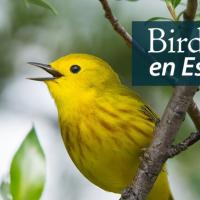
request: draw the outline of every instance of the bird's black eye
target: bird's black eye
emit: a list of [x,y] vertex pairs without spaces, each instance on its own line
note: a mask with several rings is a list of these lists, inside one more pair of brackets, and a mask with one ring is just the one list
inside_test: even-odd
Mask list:
[[73,73],[78,73],[81,69],[82,68],[78,65],[73,65],[70,67],[70,71]]

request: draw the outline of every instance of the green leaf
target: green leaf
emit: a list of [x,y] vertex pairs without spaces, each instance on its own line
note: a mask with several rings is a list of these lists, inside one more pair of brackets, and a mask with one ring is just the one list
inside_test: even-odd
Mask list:
[[181,17],[184,13],[184,11],[182,11],[182,13],[181,11],[177,17],[177,21],[179,21]]
[[174,9],[175,8],[181,3],[181,0],[164,0],[168,3],[171,3]]
[[181,0],[172,0],[172,4],[175,9],[181,2]]
[[32,4],[37,5],[50,10],[51,11],[52,11],[56,16],[58,12],[57,11],[53,5],[46,0],[24,0],[27,5],[30,4]]
[[26,137],[18,150],[15,155],[13,159],[11,164],[10,175],[10,181],[11,179],[10,187],[11,193],[13,197],[13,200],[38,200],[42,194],[45,182],[45,157],[42,149],[39,142],[34,128],[33,128]]

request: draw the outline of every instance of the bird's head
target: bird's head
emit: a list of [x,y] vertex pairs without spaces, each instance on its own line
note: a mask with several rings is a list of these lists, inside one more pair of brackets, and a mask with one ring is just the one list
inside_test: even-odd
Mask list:
[[116,86],[120,84],[120,81],[117,74],[113,71],[109,64],[101,59],[91,55],[85,54],[72,54],[62,57],[55,61],[49,64],[45,64],[30,62],[29,64],[39,67],[43,69],[53,76],[52,77],[44,78],[29,78],[32,80],[40,81],[44,81],[47,85],[51,94],[54,98],[54,99],[59,101],[59,99],[65,97],[65,98],[69,97],[73,99],[80,97],[85,94],[87,94],[93,91],[97,92],[101,92],[108,89]]

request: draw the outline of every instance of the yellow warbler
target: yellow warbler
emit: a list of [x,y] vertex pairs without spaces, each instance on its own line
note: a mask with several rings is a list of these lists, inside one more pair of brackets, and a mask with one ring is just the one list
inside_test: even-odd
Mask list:
[[[72,160],[83,175],[96,185],[105,190],[117,193],[121,193],[131,182],[139,165],[139,159],[143,152],[143,149],[147,147],[151,141],[154,127],[158,118],[154,112],[147,106],[135,92],[122,85],[117,75],[112,69],[109,64],[97,57],[86,54],[71,54],[57,60],[49,65],[37,63],[29,63],[45,70],[53,76],[46,78],[32,78],[33,80],[44,81],[47,85],[51,94],[55,101],[58,111],[59,119],[63,141]],[[164,169],[159,176],[147,200],[171,200],[173,199],[169,189],[166,171]]]

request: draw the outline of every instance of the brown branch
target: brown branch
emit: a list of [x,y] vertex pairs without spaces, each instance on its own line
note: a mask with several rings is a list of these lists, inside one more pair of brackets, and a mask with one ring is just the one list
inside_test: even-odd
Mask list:
[[187,21],[191,21],[195,19],[193,18],[195,18],[198,5],[198,0],[188,0],[186,9],[185,10],[183,14],[184,20]]
[[[185,21],[190,21],[194,20],[198,6],[198,0],[188,0],[187,6],[183,14],[183,15]],[[193,99],[190,106],[189,105],[188,113],[190,116],[195,125],[197,130],[200,131],[200,111],[198,107],[194,101]]]
[[193,133],[187,138],[182,142],[178,144],[172,146],[168,151],[168,158],[171,158],[175,156],[188,149],[188,147],[189,147],[194,144],[200,140],[200,132],[195,132],[197,133]]
[[187,110],[190,104],[197,89],[197,87],[193,86],[177,86],[174,91],[173,95],[170,100],[165,110],[160,122],[156,128],[154,132],[154,138],[151,145],[145,153],[140,166],[133,182],[125,191],[122,195],[121,200],[145,200],[153,185],[157,177],[161,171],[164,164],[168,157],[168,149],[172,144],[177,133],[184,119]]
[[131,36],[126,30],[119,22],[118,20],[113,14],[109,4],[107,0],[99,0],[102,5],[103,8],[105,12],[105,16],[111,24],[114,29],[126,42],[128,46],[131,46],[132,41],[132,37]]

